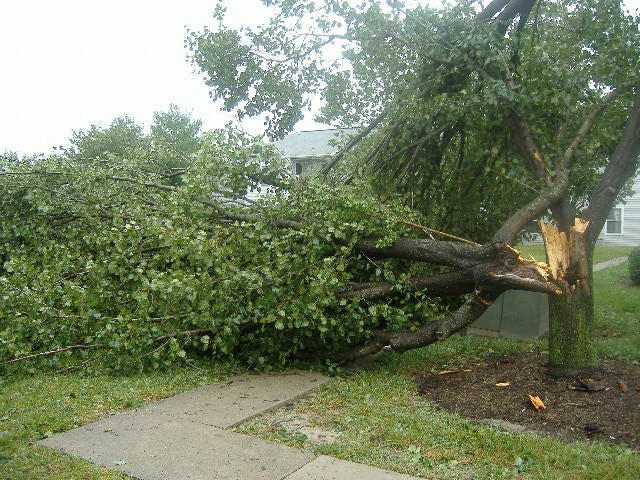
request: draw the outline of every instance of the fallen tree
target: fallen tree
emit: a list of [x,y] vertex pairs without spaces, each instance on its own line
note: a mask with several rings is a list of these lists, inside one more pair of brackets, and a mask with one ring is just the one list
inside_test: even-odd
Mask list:
[[[327,113],[352,122],[355,111],[370,123],[327,167],[324,178],[291,179],[273,150],[229,131],[209,134],[191,165],[177,171],[155,161],[152,152],[129,159],[107,156],[82,166],[67,156],[37,160],[6,160],[1,171],[0,361],[9,366],[23,363],[18,360],[43,361],[63,370],[99,362],[112,368],[160,366],[195,355],[240,359],[252,366],[277,365],[297,357],[342,358],[389,350],[401,352],[443,340],[476,320],[504,290],[521,289],[548,293],[551,299],[550,358],[558,372],[592,366],[595,360],[590,346],[593,317],[591,263],[594,243],[627,180],[635,173],[640,144],[640,92],[636,69],[614,69],[621,60],[638,63],[637,20],[622,16],[617,2],[604,2],[599,10],[585,2],[546,12],[531,20],[532,0],[493,1],[480,15],[466,7],[449,11],[357,8],[331,2],[332,13],[349,21],[322,23],[324,29],[348,27],[345,33],[298,34],[289,42],[268,43],[276,52],[265,52],[257,34],[253,46],[240,42],[238,33],[223,29],[193,36],[196,58],[205,73],[228,69],[209,80],[231,109],[246,100],[245,113],[269,110],[274,133],[292,126],[306,93],[326,85],[326,93],[357,106],[335,112],[337,103],[329,103]],[[336,70],[323,71],[305,57],[327,45],[329,40],[359,43],[364,56],[353,56],[353,79]],[[512,246],[524,225],[540,218],[548,255],[548,264],[522,258]],[[316,10],[313,2],[289,2],[285,23]],[[265,73],[277,88],[247,97]],[[240,49],[212,59],[208,42]],[[255,202],[244,199],[247,189],[262,189],[268,193]],[[284,35],[276,21],[262,35]],[[567,44],[554,45],[559,31],[567,31]],[[612,22],[588,23],[596,15],[608,15]],[[371,90],[363,87],[377,75],[382,83]],[[616,35],[600,35],[603,25],[613,25]],[[529,50],[522,34],[532,28]],[[536,22],[549,31],[535,32]],[[612,41],[617,57],[609,59]],[[168,181],[179,174],[180,185]],[[380,76],[381,69],[397,75]]]
[[[369,344],[361,353],[384,349],[402,351],[446,338],[478,316],[504,289],[515,288],[559,293],[546,264],[524,259],[503,241],[486,245],[423,238],[419,215],[400,204],[381,204],[364,183],[338,189],[318,180],[301,181],[288,177],[279,158],[269,149],[230,132],[216,134],[189,168],[180,171],[181,184],[174,187],[163,180],[177,172],[161,168],[151,159],[105,159],[89,164],[56,156],[34,162],[10,161],[0,173],[2,188],[2,255],[0,315],[3,363],[8,366],[21,365],[21,360],[42,361],[62,370],[83,367],[96,361],[114,368],[160,366],[191,356],[211,355],[218,358],[236,358],[255,366],[283,363],[293,357],[345,357],[357,347]],[[270,193],[255,202],[240,202],[241,192],[271,182]],[[453,297],[451,305],[459,305],[458,296],[471,291],[470,297],[451,313],[430,297]]]

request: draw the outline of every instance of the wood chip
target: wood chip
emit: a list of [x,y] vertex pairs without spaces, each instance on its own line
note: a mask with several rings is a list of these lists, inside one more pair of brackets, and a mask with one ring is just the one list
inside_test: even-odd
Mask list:
[[529,398],[533,406],[534,406],[536,410],[546,409],[546,405],[544,403],[539,397],[540,396],[535,396],[535,397],[530,394],[529,393]]
[[465,370],[443,370],[437,373],[440,375],[443,375],[456,373],[465,372],[469,372],[472,370],[468,369],[463,369]]
[[587,380],[578,380],[572,385],[568,385],[568,388],[572,390],[583,391],[591,393],[603,390],[608,386],[606,381],[600,380],[595,380],[589,379]]
[[618,387],[623,394],[627,394],[628,392],[628,388],[626,384],[622,380],[618,379],[617,382]]

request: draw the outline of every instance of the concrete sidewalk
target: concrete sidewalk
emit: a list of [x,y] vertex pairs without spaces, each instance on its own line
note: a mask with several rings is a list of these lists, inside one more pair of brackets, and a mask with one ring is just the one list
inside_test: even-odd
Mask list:
[[278,407],[331,380],[315,372],[292,371],[287,373],[237,376],[219,384],[205,386],[137,409],[127,411],[40,441],[40,445],[65,453],[79,456],[89,461],[143,480],[206,480],[210,479],[265,480],[327,480],[332,479],[409,480],[413,477],[324,456],[317,456],[311,452],[292,448],[234,432],[227,429],[256,415]]
[[625,256],[622,256],[624,257],[619,257],[598,263],[593,266],[593,270],[594,272],[599,271],[612,266],[616,266],[621,264],[627,261],[629,257]]

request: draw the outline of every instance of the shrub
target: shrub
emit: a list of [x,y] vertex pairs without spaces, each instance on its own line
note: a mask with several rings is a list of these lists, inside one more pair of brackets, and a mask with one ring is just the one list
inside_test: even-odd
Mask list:
[[629,255],[628,263],[630,279],[636,284],[640,284],[640,247],[636,247]]

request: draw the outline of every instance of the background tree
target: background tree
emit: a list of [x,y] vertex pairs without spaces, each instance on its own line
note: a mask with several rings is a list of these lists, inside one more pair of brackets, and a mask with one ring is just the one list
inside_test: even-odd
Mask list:
[[74,131],[70,140],[71,147],[67,154],[76,159],[87,160],[101,159],[111,155],[122,158],[129,158],[137,155],[137,149],[146,146],[146,141],[142,126],[136,124],[134,120],[125,115],[114,119],[108,128],[104,128],[94,124],[87,130]]
[[202,121],[198,119],[192,119],[189,113],[182,112],[177,105],[171,104],[168,111],[158,111],[153,114],[153,119],[150,129],[152,141],[156,144],[164,146],[185,156],[190,156],[196,153],[200,147],[200,141],[199,137],[202,127]]
[[[202,120],[192,119],[190,114],[181,111],[178,106],[171,104],[168,111],[158,111],[153,113],[153,121],[150,127],[150,138],[155,156],[163,161],[167,168],[179,170],[188,166],[196,153],[202,146],[202,140],[200,136],[202,127]],[[173,177],[171,184],[180,184],[180,177]]]

